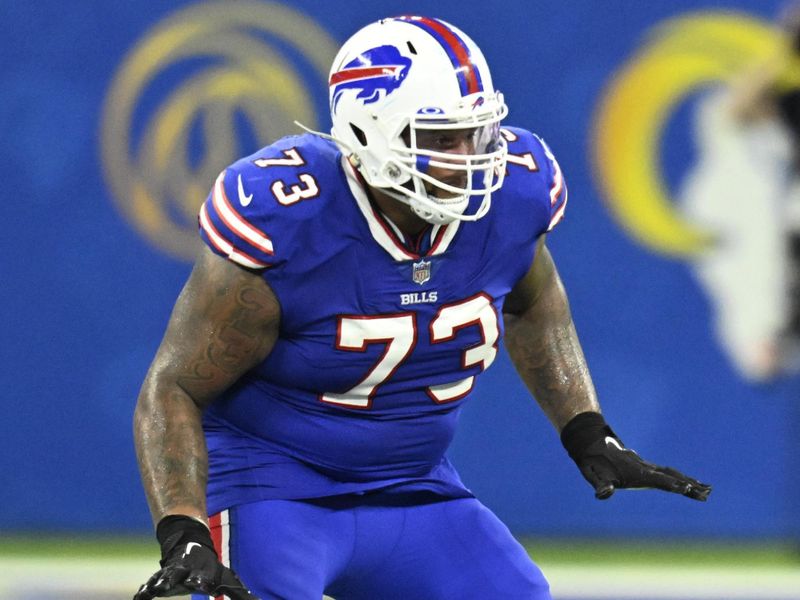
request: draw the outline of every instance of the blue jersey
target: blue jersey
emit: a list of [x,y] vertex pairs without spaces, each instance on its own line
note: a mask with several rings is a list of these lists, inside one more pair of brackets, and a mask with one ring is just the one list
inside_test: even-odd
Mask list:
[[418,238],[409,239],[372,204],[359,177],[334,143],[312,135],[286,137],[222,171],[200,213],[200,235],[213,251],[249,269],[259,269],[281,304],[280,334],[268,357],[213,403],[203,418],[209,453],[209,513],[255,500],[312,498],[382,489],[423,489],[453,497],[470,496],[444,454],[453,437],[459,413],[479,374],[493,363],[503,331],[502,316],[503,299],[532,265],[536,240],[562,218],[567,194],[560,168],[544,142],[526,130],[507,128],[502,131],[509,144],[509,163],[503,188],[493,194],[491,210],[481,220],[428,227]]

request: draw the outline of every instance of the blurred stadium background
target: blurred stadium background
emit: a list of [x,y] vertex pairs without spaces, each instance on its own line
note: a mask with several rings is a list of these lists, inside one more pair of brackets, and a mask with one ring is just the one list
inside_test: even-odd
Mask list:
[[[717,306],[693,270],[714,235],[680,208],[682,183],[700,159],[694,127],[699,100],[775,49],[776,20],[787,3],[776,0],[672,0],[668,2],[561,0],[482,2],[472,0],[340,2],[229,0],[141,0],[26,3],[0,0],[4,34],[0,39],[1,196],[0,389],[4,390],[0,462],[0,599],[126,598],[155,567],[156,549],[132,449],[131,418],[136,395],[194,251],[194,214],[218,171],[235,158],[297,128],[292,121],[327,130],[326,74],[336,46],[361,25],[386,15],[424,13],[450,21],[471,35],[483,49],[511,109],[508,122],[535,130],[549,142],[564,169],[571,192],[567,218],[548,239],[571,298],[573,312],[606,414],[623,440],[653,461],[672,464],[716,487],[707,505],[655,493],[622,493],[598,503],[558,443],[558,437],[527,397],[504,355],[481,380],[451,453],[467,484],[524,540],[553,583],[555,598],[800,599],[800,378],[792,371],[763,374],[743,367],[717,335]],[[759,212],[732,202],[729,210]]]

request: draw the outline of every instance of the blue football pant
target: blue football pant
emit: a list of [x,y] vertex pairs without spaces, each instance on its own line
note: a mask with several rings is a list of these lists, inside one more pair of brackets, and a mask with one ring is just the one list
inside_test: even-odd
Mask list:
[[523,548],[494,514],[473,497],[419,504],[390,506],[326,500],[316,502],[269,500],[238,506],[212,518],[212,533],[223,561],[234,569],[253,593],[263,600],[320,600],[324,592],[338,600],[551,600],[548,583]]

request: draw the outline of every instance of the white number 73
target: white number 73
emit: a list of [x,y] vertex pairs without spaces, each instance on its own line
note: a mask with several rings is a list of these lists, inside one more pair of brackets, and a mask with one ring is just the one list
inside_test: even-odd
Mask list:
[[[410,356],[417,342],[418,331],[415,312],[375,316],[340,316],[337,330],[337,349],[365,353],[368,344],[385,343],[384,351],[373,367],[357,385],[342,394],[325,393],[320,396],[321,401],[354,408],[369,408],[378,387],[388,380],[404,360]],[[442,307],[429,325],[430,343],[435,344],[454,339],[461,328],[478,325],[482,338],[480,343],[464,350],[462,354],[462,369],[478,365],[484,370],[496,359],[499,331],[498,317],[489,297],[482,293],[468,299]],[[469,393],[474,384],[474,376],[469,376],[451,383],[427,387],[426,392],[434,402],[443,403],[458,399]]]

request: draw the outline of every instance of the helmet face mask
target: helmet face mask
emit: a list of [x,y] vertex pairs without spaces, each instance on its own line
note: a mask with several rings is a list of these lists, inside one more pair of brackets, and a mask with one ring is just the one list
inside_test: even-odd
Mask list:
[[[440,224],[456,220],[476,220],[488,212],[492,193],[502,185],[507,150],[498,125],[508,111],[501,94],[492,88],[491,78],[482,53],[466,35],[444,22],[423,17],[401,17],[381,21],[365,27],[346,42],[335,59],[330,78],[330,96],[334,138],[351,157],[368,184],[409,205],[418,216],[429,222]],[[467,214],[473,199],[477,205]],[[444,144],[430,143],[442,139]]]

